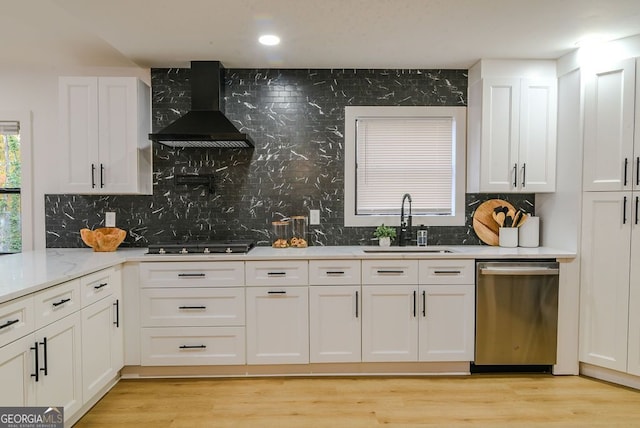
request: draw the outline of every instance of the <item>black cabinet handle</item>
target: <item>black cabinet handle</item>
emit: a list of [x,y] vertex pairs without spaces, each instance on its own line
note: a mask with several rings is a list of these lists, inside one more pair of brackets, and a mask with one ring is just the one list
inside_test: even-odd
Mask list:
[[108,283],[100,283],[100,284],[93,287],[94,289],[98,290],[108,285]]
[[522,170],[522,187],[524,188],[526,184],[526,163],[523,163]]
[[624,163],[624,186],[627,186],[628,180],[627,181],[628,165],[628,158],[625,158]]
[[115,321],[113,324],[117,327],[115,328],[119,328],[119,299],[116,299],[116,300],[113,304],[115,308]]
[[267,294],[274,295],[282,295],[286,294],[286,291],[282,290],[284,291],[268,291]]
[[627,198],[628,197],[624,196],[623,201],[623,224],[626,224],[626,219],[627,221],[626,214],[627,202]]
[[3,329],[8,327],[19,322],[20,320],[18,319],[14,319],[16,320],[9,320],[4,324],[0,325],[0,329]]
[[426,290],[423,290],[422,293],[422,301],[423,309],[422,313],[423,317],[426,317]]
[[180,273],[179,272],[178,277],[204,277],[207,275],[204,273]]
[[515,163],[513,169],[513,173],[514,177],[513,186],[515,189],[517,186],[517,163]]
[[205,349],[206,347],[206,345],[202,344],[200,345],[182,345],[178,348],[181,349]]
[[95,178],[95,164],[92,163],[91,166],[91,184],[92,188],[94,188],[96,187]]
[[639,201],[640,197],[636,196],[635,205],[635,224],[637,225],[639,221],[639,216],[638,212],[639,206]]
[[280,276],[286,276],[287,273],[283,271],[281,272],[269,272],[268,271],[267,276],[271,277],[274,276],[282,277]]
[[181,310],[205,310],[206,308],[206,306],[179,306],[178,309]]
[[346,273],[343,271],[326,271],[326,274],[329,275],[343,275]]
[[104,166],[101,162],[100,167],[100,187],[103,188],[104,188]]
[[434,274],[439,275],[457,275],[461,274],[461,271],[459,270],[436,270],[435,269]]
[[60,301],[52,303],[52,306],[56,307],[68,302],[71,301],[71,298],[67,298],[65,299],[61,299]]
[[30,347],[30,350],[34,350],[35,352],[35,373],[31,373],[31,377],[35,377],[35,381],[38,382],[39,380],[39,371],[40,373],[39,364],[39,357],[38,352],[39,348],[38,345],[38,341],[34,342],[34,347]]
[[636,158],[636,186],[640,186],[640,156]]
[[404,270],[377,270],[377,273],[380,274],[392,274],[399,275],[404,273]]
[[355,291],[355,315],[357,319],[359,316],[359,292],[357,291]]
[[413,292],[413,316],[416,317],[416,303],[417,297],[416,293],[417,293],[415,289]]
[[47,348],[47,341],[46,337],[44,337],[42,342],[39,343],[44,346],[43,347],[44,364],[43,368],[40,368],[40,371],[43,371],[45,376],[49,375],[48,374],[48,371],[47,366],[48,368]]

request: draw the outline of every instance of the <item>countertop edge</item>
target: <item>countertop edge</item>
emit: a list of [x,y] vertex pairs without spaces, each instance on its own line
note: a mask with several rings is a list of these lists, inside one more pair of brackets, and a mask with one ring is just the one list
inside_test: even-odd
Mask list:
[[572,260],[577,256],[574,252],[545,247],[527,248],[520,247],[510,248],[483,246],[454,246],[428,247],[433,251],[444,249],[453,251],[448,253],[432,252],[415,252],[415,247],[409,248],[412,252],[398,252],[398,247],[393,247],[387,252],[366,253],[365,250],[381,251],[381,247],[345,246],[331,246],[329,247],[310,247],[302,249],[276,249],[269,247],[256,247],[246,254],[198,255],[146,255],[146,248],[122,248],[110,253],[95,253],[88,249],[51,249],[26,252],[13,255],[0,256],[0,269],[3,273],[0,283],[0,304],[35,293],[42,290],[106,268],[130,262],[201,261],[242,261],[283,260],[373,259],[538,259]]

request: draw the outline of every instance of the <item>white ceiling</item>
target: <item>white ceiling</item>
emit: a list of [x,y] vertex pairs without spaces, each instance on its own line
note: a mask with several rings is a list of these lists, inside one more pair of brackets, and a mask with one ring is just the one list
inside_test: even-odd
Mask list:
[[[229,68],[467,68],[481,58],[501,59],[518,58],[555,59],[576,48],[576,41],[595,32],[610,40],[640,34],[640,0],[1,0],[0,36],[3,41],[0,66],[14,65],[39,67],[64,65],[129,67],[135,64],[143,68],[185,66],[192,60],[220,60]],[[280,46],[268,48],[258,45],[257,36],[267,32],[277,33],[282,39]]]

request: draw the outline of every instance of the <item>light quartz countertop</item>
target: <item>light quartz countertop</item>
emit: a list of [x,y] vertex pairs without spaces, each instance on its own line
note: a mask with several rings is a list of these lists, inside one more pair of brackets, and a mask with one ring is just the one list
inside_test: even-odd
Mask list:
[[[301,259],[429,259],[437,258],[463,259],[572,259],[576,257],[576,253],[547,247],[527,248],[508,248],[488,246],[437,246],[422,247],[419,252],[417,247],[390,247],[386,250],[380,247],[350,246],[320,246],[300,249],[296,248],[276,249],[269,247],[256,247],[246,254],[170,255],[147,255],[147,248],[121,248],[114,252],[93,252],[90,248],[51,249],[0,256],[0,304],[5,302],[102,269],[128,262],[171,261],[278,260]],[[440,252],[445,249],[452,252]]]

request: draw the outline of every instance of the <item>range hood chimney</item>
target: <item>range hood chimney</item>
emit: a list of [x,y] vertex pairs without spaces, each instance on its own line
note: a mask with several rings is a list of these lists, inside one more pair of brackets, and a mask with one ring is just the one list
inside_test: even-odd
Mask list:
[[149,134],[149,139],[171,147],[198,148],[204,147],[223,148],[248,148],[255,146],[248,135],[239,131],[224,115],[221,111],[224,105],[224,68],[219,61],[191,61],[191,110],[157,133]]

